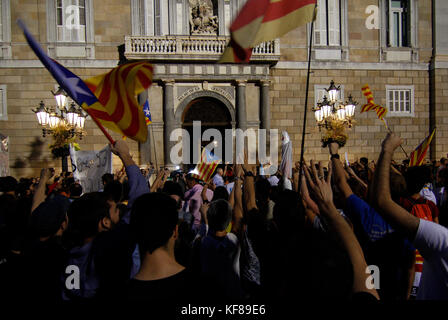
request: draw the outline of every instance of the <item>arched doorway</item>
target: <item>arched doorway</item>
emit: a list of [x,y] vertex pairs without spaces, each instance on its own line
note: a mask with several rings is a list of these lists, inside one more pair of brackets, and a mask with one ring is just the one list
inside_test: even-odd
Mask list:
[[[232,117],[226,105],[218,99],[211,97],[198,97],[189,102],[185,108],[182,115],[182,128],[188,132],[190,137],[190,163],[192,163],[194,150],[193,145],[195,143],[193,140],[193,121],[200,121],[201,127],[201,147],[203,147],[214,141],[216,137],[210,137],[210,140],[202,141],[202,134],[208,129],[217,129],[221,135],[223,145],[222,154],[222,158],[224,158],[225,152],[225,145],[224,141],[226,129],[232,129]],[[188,169],[195,166],[193,163]]]

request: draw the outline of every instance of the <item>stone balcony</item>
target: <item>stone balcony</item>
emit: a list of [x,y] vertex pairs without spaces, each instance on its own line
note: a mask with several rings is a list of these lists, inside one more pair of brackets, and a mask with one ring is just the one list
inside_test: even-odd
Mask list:
[[[225,49],[230,38],[225,36],[177,36],[125,36],[125,57],[130,60],[148,59],[155,62],[158,60],[169,61],[194,62],[214,62],[218,61]],[[262,43],[253,49],[252,62],[276,64],[280,58],[280,41],[277,39],[272,41]]]

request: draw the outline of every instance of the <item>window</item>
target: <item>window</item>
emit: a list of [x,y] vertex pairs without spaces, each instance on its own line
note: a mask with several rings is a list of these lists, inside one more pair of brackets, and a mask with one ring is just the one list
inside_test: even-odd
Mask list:
[[0,42],[4,41],[3,40],[3,12],[2,5],[0,2]]
[[393,116],[414,116],[414,86],[390,86],[386,85],[386,99],[387,107],[389,112],[388,115]]
[[57,0],[56,3],[57,32],[57,42],[86,42],[86,21],[85,0]]
[[7,113],[7,101],[6,90],[7,86],[5,85],[0,85],[0,120],[8,120]]
[[315,23],[314,40],[314,44],[318,46],[337,46],[341,45],[341,0],[318,0],[318,11]]
[[80,58],[95,59],[94,32],[93,0],[47,0],[47,35],[48,43],[47,50],[50,57],[57,58]]
[[[329,95],[327,91],[325,90],[331,85],[329,84],[325,85],[316,85],[314,86],[315,100],[314,105],[316,106],[318,102],[322,102],[324,96],[326,96],[328,100],[329,96]],[[342,85],[341,84],[340,89],[338,92],[337,100],[342,101],[344,100],[344,86]]]
[[0,0],[0,58],[11,58],[11,46],[10,41],[11,41],[10,8],[10,0]]
[[387,38],[389,47],[409,47],[410,45],[409,37],[410,33],[410,19],[409,0],[389,0],[387,9],[388,11],[388,19]]

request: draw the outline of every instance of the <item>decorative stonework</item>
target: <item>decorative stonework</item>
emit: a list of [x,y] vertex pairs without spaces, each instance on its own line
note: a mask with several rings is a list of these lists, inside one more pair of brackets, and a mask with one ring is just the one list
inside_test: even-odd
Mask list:
[[211,0],[189,0],[190,8],[190,33],[193,35],[200,35],[204,34],[209,35],[218,35],[218,16],[214,15],[213,8],[213,4]]

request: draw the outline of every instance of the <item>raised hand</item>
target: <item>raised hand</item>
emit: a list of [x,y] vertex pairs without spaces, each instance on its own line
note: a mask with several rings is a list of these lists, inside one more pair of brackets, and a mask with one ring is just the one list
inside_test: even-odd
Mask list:
[[310,187],[310,191],[319,204],[328,204],[333,203],[333,195],[331,185],[332,166],[331,162],[329,163],[328,174],[326,180],[323,174],[323,170],[322,163],[319,163],[319,168],[317,171],[314,161],[311,161],[311,170],[306,166],[304,172],[307,180]]
[[403,139],[391,132],[389,132],[386,137],[382,143],[382,147],[383,151],[388,152],[394,152],[396,148],[397,148],[403,143]]

